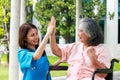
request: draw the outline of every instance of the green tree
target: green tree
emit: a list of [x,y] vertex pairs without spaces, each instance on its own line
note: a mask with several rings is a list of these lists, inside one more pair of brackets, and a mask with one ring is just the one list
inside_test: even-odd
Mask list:
[[[12,0],[0,0],[0,42],[5,46],[8,51],[9,49],[9,35],[10,21],[10,1]],[[9,59],[9,54],[8,56],[8,61]],[[3,40],[3,38],[4,38],[4,39]]]
[[68,42],[72,42],[73,35],[74,37],[75,35],[75,0],[39,0],[36,5],[35,12],[35,16],[42,26],[42,27],[41,31],[43,35],[45,34],[47,25],[48,23],[48,21],[50,21],[51,16],[55,16],[56,20],[56,26],[57,26],[56,28],[57,32],[56,30],[56,35],[58,35],[59,37],[59,35],[63,36],[66,40]]
[[[82,16],[81,14],[82,17],[93,18],[97,21],[99,22],[102,17],[105,17],[106,13],[106,0],[83,0],[82,5],[83,9],[82,7]],[[94,12],[95,6],[98,6],[97,11],[98,9],[98,13],[96,15]]]
[[34,0],[26,0],[26,8],[27,12],[26,19],[27,22],[32,22],[33,15],[34,13],[33,8]]
[[4,33],[5,34],[9,32],[9,28],[10,22],[9,24],[10,20],[10,0],[0,0],[0,38],[4,37]]

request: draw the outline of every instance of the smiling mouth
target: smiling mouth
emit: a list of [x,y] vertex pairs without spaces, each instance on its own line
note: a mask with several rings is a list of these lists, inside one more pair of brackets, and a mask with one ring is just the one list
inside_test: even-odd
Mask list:
[[34,43],[38,43],[38,41],[33,41]]

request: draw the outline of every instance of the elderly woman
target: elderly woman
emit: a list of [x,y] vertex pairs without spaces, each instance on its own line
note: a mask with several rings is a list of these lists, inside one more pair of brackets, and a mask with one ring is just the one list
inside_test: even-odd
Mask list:
[[[67,80],[90,80],[92,79],[92,75],[95,70],[95,69],[100,68],[109,68],[110,66],[110,54],[107,48],[103,43],[104,40],[103,35],[101,29],[95,20],[89,18],[85,18],[80,21],[78,31],[78,35],[80,39],[80,41],[74,43],[68,44],[64,45],[66,46],[59,47],[56,42],[55,35],[56,30],[55,29],[55,19],[53,19],[54,21],[54,25],[53,23],[54,29],[54,30],[50,37],[50,41],[51,47],[53,53],[60,58],[60,62],[66,62],[70,65],[69,66],[67,73]],[[97,74],[95,78],[95,80],[106,80],[103,78],[107,75],[105,74]]]

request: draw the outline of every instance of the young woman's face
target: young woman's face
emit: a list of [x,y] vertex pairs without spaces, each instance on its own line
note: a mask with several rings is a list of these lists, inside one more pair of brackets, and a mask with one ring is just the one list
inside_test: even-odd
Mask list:
[[27,47],[30,48],[35,48],[35,44],[36,46],[39,42],[39,40],[38,31],[34,28],[33,28],[29,30],[27,36],[26,40],[27,42]]
[[82,25],[80,23],[78,30],[78,35],[79,37],[81,42],[85,44],[87,44],[87,40],[90,38],[85,34],[85,31]]

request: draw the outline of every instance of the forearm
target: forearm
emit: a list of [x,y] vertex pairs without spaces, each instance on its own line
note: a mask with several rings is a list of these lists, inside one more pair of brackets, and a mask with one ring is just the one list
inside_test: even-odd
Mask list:
[[58,45],[57,46],[55,35],[51,35],[53,36],[50,36],[50,44],[53,54],[54,54],[59,57],[61,57],[61,51]]
[[95,69],[98,68],[106,68],[106,66],[102,63],[98,61],[96,57],[92,57],[91,60],[92,64]]
[[49,38],[49,34],[47,32],[41,43],[37,49],[34,55],[33,56],[33,60],[35,60],[39,59],[42,55],[44,51]]
[[[105,69],[106,67],[104,64],[99,62],[96,58],[92,58],[92,61],[91,59],[93,67],[96,69]],[[98,76],[104,78],[106,75],[107,74],[97,74]]]

